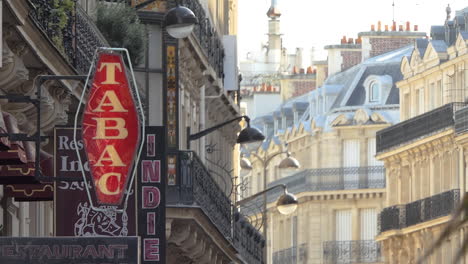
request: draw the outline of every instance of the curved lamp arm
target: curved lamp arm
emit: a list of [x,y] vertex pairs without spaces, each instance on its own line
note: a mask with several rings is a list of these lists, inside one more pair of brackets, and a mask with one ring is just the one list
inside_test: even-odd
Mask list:
[[284,184],[280,184],[273,186],[255,194],[241,201],[239,201],[235,204],[238,206],[245,204],[253,200],[259,196],[264,194],[267,193],[267,192],[279,187],[283,188],[284,195],[285,193],[286,195],[287,186]]
[[279,151],[271,155],[267,158],[268,157],[263,158],[259,156],[259,155],[254,152],[249,153],[251,154],[256,157],[256,158],[262,162],[262,165],[266,168],[271,160],[275,157],[281,154],[289,154],[289,152],[287,151]]
[[190,131],[188,127],[187,146],[188,149],[190,145],[190,141],[198,139],[232,122],[244,119],[246,120],[248,126],[250,126],[250,119],[248,116],[245,115],[238,117],[235,118],[224,122],[209,128],[194,134],[190,135]]

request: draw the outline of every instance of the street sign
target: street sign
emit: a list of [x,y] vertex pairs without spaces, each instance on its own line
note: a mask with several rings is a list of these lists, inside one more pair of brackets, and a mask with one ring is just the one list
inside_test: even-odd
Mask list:
[[133,87],[128,78],[125,64],[120,53],[108,51],[100,51],[98,55],[94,70],[91,88],[88,94],[82,118],[82,136],[85,151],[89,164],[92,181],[98,204],[117,205],[121,204],[130,179],[136,167],[135,161],[140,149],[142,125],[139,106],[136,96],[137,91]]
[[0,263],[5,264],[41,264],[45,263],[50,264],[61,264],[65,263],[82,264],[101,264],[105,263],[114,264],[138,264],[139,254],[139,237],[0,237]]

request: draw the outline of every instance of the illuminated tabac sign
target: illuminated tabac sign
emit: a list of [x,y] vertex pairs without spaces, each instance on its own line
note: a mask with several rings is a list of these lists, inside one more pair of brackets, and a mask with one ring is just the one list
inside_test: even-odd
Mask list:
[[135,89],[130,82],[127,76],[126,68],[121,54],[114,52],[99,52],[97,58],[97,62],[94,66],[94,74],[83,113],[82,122],[82,136],[97,200],[98,204],[117,205],[121,204],[127,186],[135,168],[136,157],[140,150],[141,116]]

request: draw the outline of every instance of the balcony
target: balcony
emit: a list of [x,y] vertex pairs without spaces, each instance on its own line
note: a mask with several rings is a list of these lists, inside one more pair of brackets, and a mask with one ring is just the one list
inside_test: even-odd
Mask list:
[[306,263],[307,261],[307,244],[303,243],[298,247],[292,247],[278,251],[273,253],[273,264],[287,264]]
[[93,22],[82,8],[75,2],[70,10],[65,10],[66,14],[66,19],[59,20],[56,13],[57,9],[54,9],[54,1],[48,0],[29,0],[31,7],[30,16],[37,26],[49,39],[70,64],[77,70],[79,74],[87,74],[95,51],[97,47],[109,47],[108,43],[99,31]]
[[199,0],[181,0],[180,4],[192,10],[199,21],[199,25],[194,27],[194,34],[200,46],[208,59],[210,64],[220,79],[224,79],[224,49],[222,41],[216,30],[215,26],[211,22],[209,16],[205,11]]
[[430,111],[394,125],[379,131],[378,131],[376,136],[377,144],[376,148],[377,152],[382,152],[405,143],[407,143],[449,127],[454,126],[455,122],[453,113],[467,105],[464,103],[450,103]]
[[264,237],[247,221],[242,221],[241,217],[238,213],[232,219],[232,205],[230,199],[226,194],[218,185],[215,180],[195,153],[190,151],[180,151],[177,153],[179,168],[179,181],[178,185],[172,186],[167,186],[166,197],[166,203],[168,208],[199,208],[208,217],[211,222],[227,241],[234,246],[244,259],[249,260],[248,263],[257,264],[263,263],[263,255]]
[[381,253],[380,244],[372,240],[359,240],[355,241],[327,241],[323,243],[323,249],[324,263],[377,263],[381,261]]
[[[288,177],[286,177],[268,184],[269,187],[281,184],[286,184],[289,191],[295,193],[315,191],[349,190],[358,189],[364,189],[385,188],[385,168],[382,166],[372,166],[368,167],[348,167],[332,168],[310,169],[304,170]],[[275,198],[280,194],[281,190],[276,190],[276,192],[271,191],[271,199]]]
[[457,205],[460,200],[460,191],[457,189],[448,191],[426,198],[409,203],[405,205],[399,205],[385,208],[379,215],[380,232],[383,232],[391,230],[400,229],[439,218],[445,216],[450,215]]

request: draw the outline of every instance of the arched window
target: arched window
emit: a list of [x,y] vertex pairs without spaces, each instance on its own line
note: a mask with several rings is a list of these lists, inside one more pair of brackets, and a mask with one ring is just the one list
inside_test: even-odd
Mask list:
[[378,102],[380,99],[380,86],[378,82],[372,82],[370,86],[369,93],[370,91],[369,97],[369,101],[372,102]]

